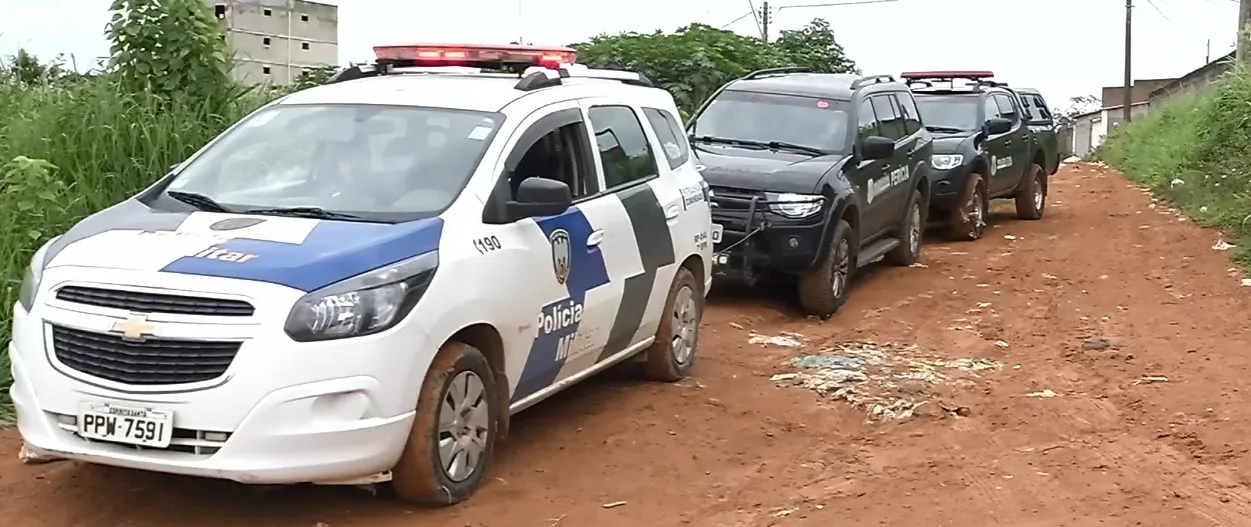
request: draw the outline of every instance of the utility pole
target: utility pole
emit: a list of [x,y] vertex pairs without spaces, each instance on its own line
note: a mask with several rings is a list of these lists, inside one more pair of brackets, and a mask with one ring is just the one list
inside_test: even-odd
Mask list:
[[[765,1],[762,5],[761,12],[761,26],[763,41],[768,42],[769,40],[769,30],[770,18],[771,18],[769,2]],[[1244,0],[1244,2],[1251,2],[1251,0]]]
[[[1132,16],[1133,0],[1126,0],[1125,11],[1125,31],[1124,54],[1123,119],[1124,123],[1127,124],[1132,120],[1132,90],[1133,86],[1131,62],[1132,58]],[[1242,0],[1244,4],[1251,4],[1251,0]]]
[[1248,49],[1248,39],[1251,35],[1247,33],[1251,28],[1251,0],[1241,0],[1239,6],[1236,57],[1238,61],[1244,64],[1251,64],[1251,50]]

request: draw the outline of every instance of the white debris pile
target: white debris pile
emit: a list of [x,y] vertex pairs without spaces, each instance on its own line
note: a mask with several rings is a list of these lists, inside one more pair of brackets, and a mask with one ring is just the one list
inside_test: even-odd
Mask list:
[[778,335],[772,336],[760,334],[753,331],[749,335],[748,343],[753,344],[760,344],[768,346],[789,347],[798,347],[802,346],[803,335],[798,333],[782,332]]
[[959,379],[976,379],[980,372],[1000,369],[1002,365],[992,360],[979,358],[943,359],[925,354],[915,345],[853,341],[826,348],[817,353],[792,359],[786,364],[798,371],[775,375],[770,379],[780,386],[793,386],[804,387],[830,399],[841,400],[866,411],[870,419],[885,420],[910,418],[917,408],[928,402],[933,386]]

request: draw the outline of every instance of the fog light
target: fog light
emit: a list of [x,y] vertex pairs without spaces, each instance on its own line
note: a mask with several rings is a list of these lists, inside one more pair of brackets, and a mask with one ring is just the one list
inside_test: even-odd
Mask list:
[[799,240],[795,237],[791,237],[788,239],[788,243],[790,247],[790,248],[794,249],[799,247]]

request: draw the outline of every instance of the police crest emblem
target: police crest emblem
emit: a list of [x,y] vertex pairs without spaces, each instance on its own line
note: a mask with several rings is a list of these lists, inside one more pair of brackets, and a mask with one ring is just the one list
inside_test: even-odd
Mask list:
[[570,237],[567,231],[561,229],[557,229],[550,234],[549,241],[551,245],[553,270],[558,283],[565,284],[569,276],[571,264],[571,258]]

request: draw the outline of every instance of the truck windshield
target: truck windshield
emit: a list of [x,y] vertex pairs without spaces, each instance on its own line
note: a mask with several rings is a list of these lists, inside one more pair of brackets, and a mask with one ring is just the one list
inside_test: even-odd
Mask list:
[[276,105],[249,116],[184,166],[165,189],[172,195],[197,194],[234,213],[265,209],[314,209],[365,221],[400,222],[438,215],[455,200],[480,160],[503,117],[499,114],[439,108],[366,105]]
[[696,119],[691,128],[691,135],[697,138],[707,137],[725,141],[741,141],[751,143],[781,142],[816,149],[828,153],[843,153],[847,148],[848,105],[847,101],[800,96],[727,90],[717,96]]
[[914,93],[917,106],[924,124],[928,127],[951,129],[957,131],[972,131],[980,129],[982,123],[978,122],[980,106],[978,94],[942,95],[928,95],[921,93]]

